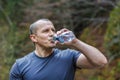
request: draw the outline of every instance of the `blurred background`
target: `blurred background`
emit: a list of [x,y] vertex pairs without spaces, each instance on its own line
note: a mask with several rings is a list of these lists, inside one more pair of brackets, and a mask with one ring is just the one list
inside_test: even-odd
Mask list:
[[75,80],[120,80],[120,28],[120,1],[118,0],[0,0],[0,47],[1,45],[0,52],[0,80],[8,80],[9,78],[9,71],[12,65],[16,59],[21,57],[25,55],[34,50],[34,47],[32,43],[29,38],[29,27],[31,23],[41,18],[47,18],[54,22],[54,26],[55,26],[58,31],[62,28],[67,28],[71,30],[75,33],[76,37],[85,42],[91,45],[96,47],[103,52],[103,54],[107,57],[109,62],[108,65],[103,68],[91,70],[87,70],[85,69],[76,71]]

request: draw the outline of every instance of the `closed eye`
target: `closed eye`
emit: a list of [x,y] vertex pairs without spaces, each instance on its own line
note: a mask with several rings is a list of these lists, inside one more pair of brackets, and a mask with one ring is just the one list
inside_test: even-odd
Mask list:
[[45,32],[45,33],[50,31],[48,30],[50,29],[46,29],[41,32]]
[[51,30],[54,32],[56,32],[56,30],[54,29]]

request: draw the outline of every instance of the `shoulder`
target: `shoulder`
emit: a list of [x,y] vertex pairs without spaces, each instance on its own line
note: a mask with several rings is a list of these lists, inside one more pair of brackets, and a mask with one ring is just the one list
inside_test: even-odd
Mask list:
[[81,54],[82,53],[76,50],[72,49],[67,48],[69,49],[66,49],[62,50],[58,49],[54,50],[56,51],[56,56],[62,59],[63,61],[63,59],[67,61],[67,63],[71,63],[75,65],[76,67],[76,62],[78,58]]
[[69,48],[65,49],[61,49],[55,48],[54,51],[58,53],[60,52],[64,52],[75,53],[80,53],[82,52],[72,49]]
[[10,72],[10,76],[12,77],[16,77],[16,78],[21,76],[22,75],[24,70],[30,65],[31,61],[30,57],[32,56],[32,53],[29,53],[29,54],[21,58],[17,59],[13,65],[12,66]]
[[68,56],[69,54],[70,56],[79,55],[82,53],[76,50],[67,48],[67,49],[62,50],[60,49],[54,49],[54,51],[56,54],[60,54],[63,55],[61,54],[66,55]]
[[[32,60],[32,58],[33,52],[32,52],[27,55],[21,58],[17,59],[15,63],[17,66],[19,70],[22,70],[29,66],[31,64]],[[22,71],[20,71],[20,72],[21,72]]]
[[17,63],[21,64],[26,63],[32,59],[32,56],[33,52],[32,52],[27,55],[23,57],[16,60]]

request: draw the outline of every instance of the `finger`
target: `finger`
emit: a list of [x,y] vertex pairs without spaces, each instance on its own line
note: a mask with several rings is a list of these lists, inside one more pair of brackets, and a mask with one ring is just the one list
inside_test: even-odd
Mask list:
[[62,32],[70,31],[66,28],[62,28],[64,29],[61,29],[61,33]]
[[56,44],[60,44],[60,42],[59,41],[55,41]]
[[64,32],[71,31],[65,28],[64,28],[59,31],[57,31],[57,35],[59,35]]
[[61,31],[57,31],[57,35],[61,34]]

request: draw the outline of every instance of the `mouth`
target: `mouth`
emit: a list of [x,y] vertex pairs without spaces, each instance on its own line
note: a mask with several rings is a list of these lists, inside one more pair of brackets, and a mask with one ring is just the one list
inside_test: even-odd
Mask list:
[[52,43],[55,43],[55,40],[51,39],[48,40]]

